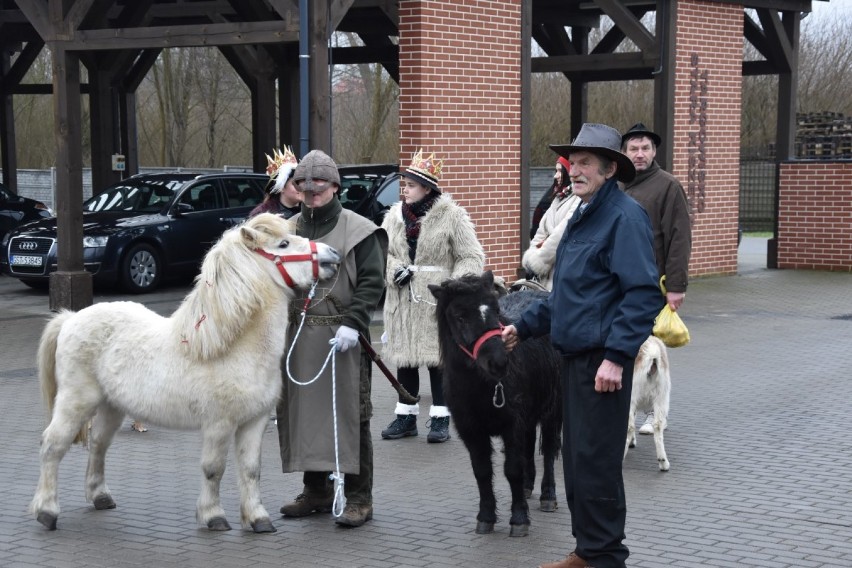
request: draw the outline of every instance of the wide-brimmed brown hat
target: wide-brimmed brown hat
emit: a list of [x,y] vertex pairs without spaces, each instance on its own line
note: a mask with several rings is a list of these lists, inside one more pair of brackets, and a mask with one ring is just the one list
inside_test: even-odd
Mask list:
[[622,147],[630,139],[636,137],[647,137],[651,139],[656,147],[659,147],[661,143],[661,137],[656,133],[648,129],[643,123],[639,122],[630,127],[622,136]]
[[551,149],[560,155],[570,159],[570,153],[583,152],[590,152],[604,156],[616,162],[617,166],[616,177],[619,181],[628,182],[632,180],[636,174],[635,168],[631,160],[621,152],[621,134],[615,129],[607,125],[591,123],[584,123],[578,135],[571,144],[563,145],[548,145]]

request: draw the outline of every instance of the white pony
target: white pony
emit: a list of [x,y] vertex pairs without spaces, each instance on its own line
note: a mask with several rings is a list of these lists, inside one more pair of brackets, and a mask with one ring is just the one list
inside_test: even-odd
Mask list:
[[626,457],[629,448],[636,446],[635,417],[637,410],[654,411],[653,429],[657,460],[661,471],[667,471],[671,468],[664,446],[664,431],[666,427],[669,408],[671,384],[669,361],[665,344],[659,339],[652,335],[643,343],[635,360],[625,453]]
[[240,491],[242,525],[258,532],[276,532],[259,494],[262,435],[281,390],[280,360],[284,351],[289,302],[296,288],[309,288],[315,280],[333,277],[341,259],[336,249],[290,234],[291,224],[276,215],[262,214],[225,233],[207,254],[193,289],[171,317],[165,318],[134,302],[97,303],[78,312],[64,311],[52,318],[43,332],[38,350],[39,378],[49,420],[41,441],[41,475],[30,509],[41,524],[54,531],[59,513],[57,477],[59,463],[73,442],[88,443],[89,455],[86,477],[86,498],[99,510],[116,507],[104,476],[105,454],[126,413],[147,423],[178,429],[202,429],[202,484],[195,518],[211,530],[230,530],[220,502],[219,491],[231,437],[234,441]]

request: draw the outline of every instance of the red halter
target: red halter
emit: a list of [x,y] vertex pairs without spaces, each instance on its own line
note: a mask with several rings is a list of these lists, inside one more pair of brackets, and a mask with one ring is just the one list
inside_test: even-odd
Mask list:
[[472,352],[459,343],[458,345],[462,351],[475,361],[484,342],[496,336],[500,336],[505,326],[501,323],[498,323],[499,327],[485,332],[484,334],[477,339],[473,347],[473,351]]
[[317,248],[315,241],[309,241],[311,253],[280,256],[269,253],[262,249],[254,249],[254,252],[275,263],[285,282],[289,287],[295,289],[296,287],[295,283],[285,269],[284,263],[289,262],[295,262],[310,261],[312,264],[312,269],[314,281],[318,280],[319,272],[319,266]]

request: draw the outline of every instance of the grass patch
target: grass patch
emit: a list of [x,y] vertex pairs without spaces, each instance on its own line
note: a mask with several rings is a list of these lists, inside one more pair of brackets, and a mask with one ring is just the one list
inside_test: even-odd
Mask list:
[[772,232],[744,232],[743,236],[748,237],[770,238],[774,236]]

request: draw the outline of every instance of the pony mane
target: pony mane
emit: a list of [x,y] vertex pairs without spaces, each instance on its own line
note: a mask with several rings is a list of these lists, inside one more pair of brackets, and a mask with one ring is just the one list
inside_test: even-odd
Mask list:
[[[195,279],[194,287],[171,318],[174,322],[173,331],[179,335],[178,339],[193,360],[206,360],[223,354],[249,328],[258,324],[257,311],[285,298],[284,293],[270,279],[268,272],[262,268],[261,261],[266,262],[245,244],[239,226],[227,231],[205,256],[200,273]],[[282,232],[278,227],[254,223],[262,232],[283,235],[287,231]]]

